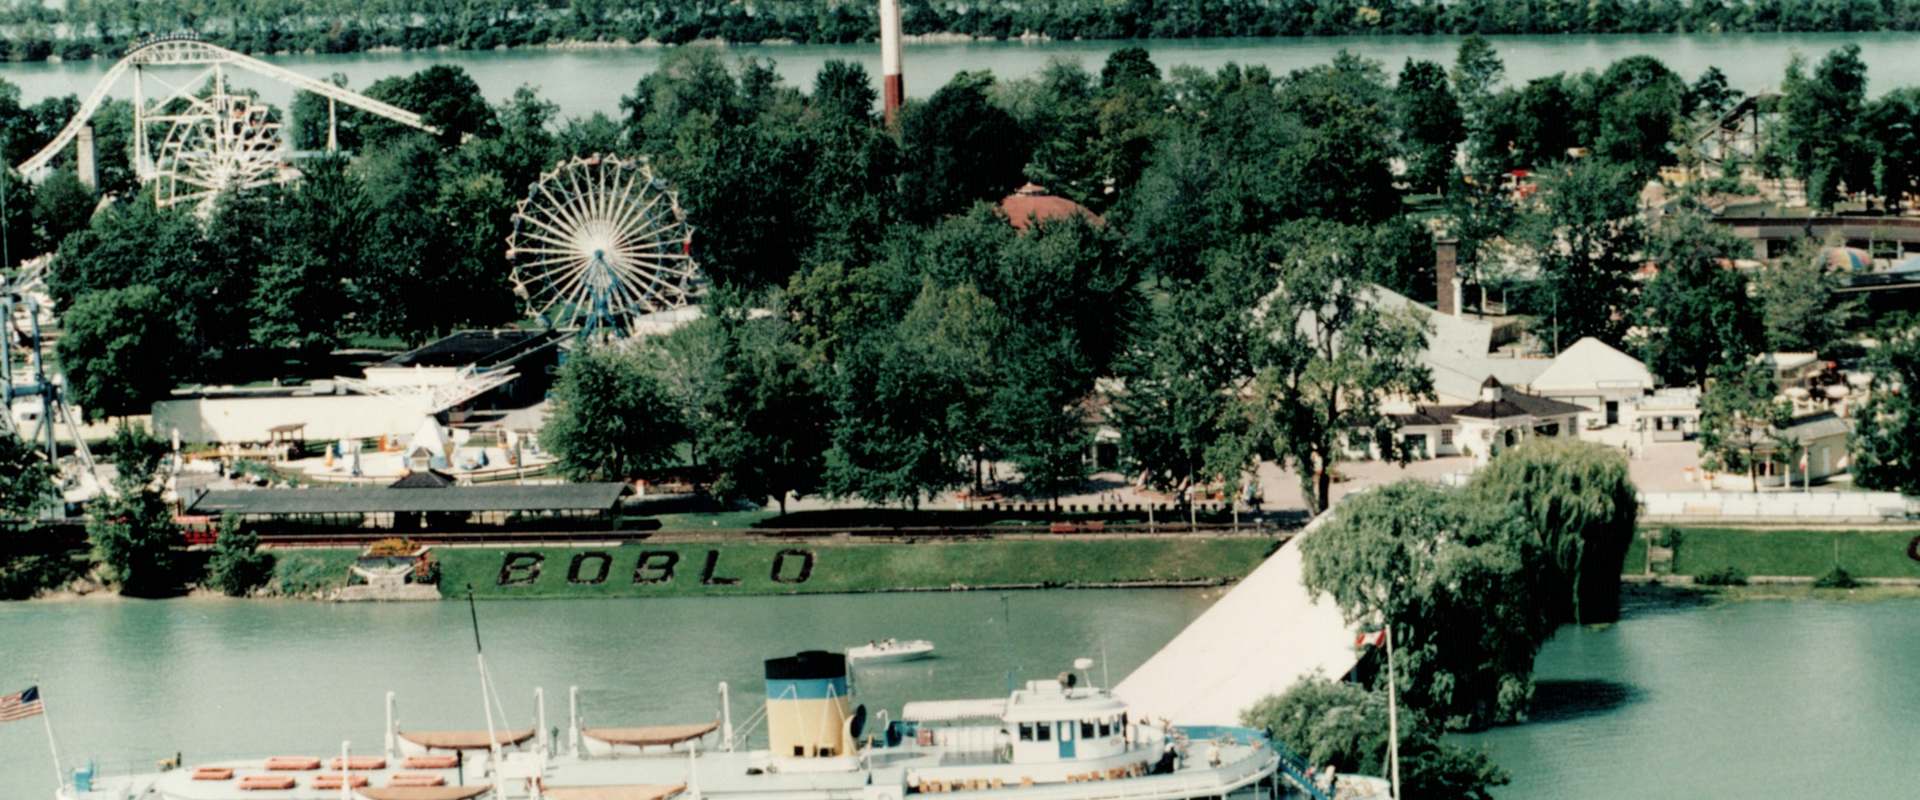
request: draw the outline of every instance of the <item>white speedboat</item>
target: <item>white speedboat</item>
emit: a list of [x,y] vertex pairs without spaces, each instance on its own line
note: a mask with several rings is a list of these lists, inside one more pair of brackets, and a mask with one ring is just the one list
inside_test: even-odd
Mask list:
[[[1104,689],[1083,687],[1073,672],[1028,683],[1004,697],[910,703],[897,720],[880,713],[870,723],[865,707],[853,704],[844,654],[813,651],[765,662],[767,705],[736,733],[722,683],[718,718],[684,725],[587,726],[578,712],[577,692],[570,693],[570,723],[561,737],[549,737],[538,692],[531,729],[508,727],[489,707],[486,729],[478,731],[401,731],[395,724],[390,693],[384,753],[303,754],[180,765],[163,772],[110,779],[79,771],[57,794],[59,800],[655,800],[916,800],[918,795],[964,792],[969,800],[1255,800],[1293,794],[1326,797],[1305,787],[1298,761],[1247,729],[1183,729],[1136,718],[1125,703]],[[764,741],[763,749],[746,748],[747,740]]]
[[849,662],[860,665],[866,665],[901,662],[922,659],[931,657],[935,649],[932,642],[925,640],[906,640],[887,639],[875,641],[870,641],[867,645],[852,647],[846,651],[846,657]]

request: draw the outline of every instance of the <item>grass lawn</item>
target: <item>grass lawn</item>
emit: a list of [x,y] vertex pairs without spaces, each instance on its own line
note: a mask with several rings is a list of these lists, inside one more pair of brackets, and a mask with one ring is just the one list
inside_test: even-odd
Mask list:
[[[1856,577],[1920,578],[1920,563],[1908,557],[1908,545],[1920,531],[1749,530],[1705,528],[1681,528],[1682,541],[1675,553],[1674,574],[1695,575],[1731,566],[1751,576],[1824,576],[1836,563]],[[1645,558],[1636,550],[1628,559],[1627,572],[1638,573]]]
[[275,556],[274,584],[281,594],[298,595],[319,591],[345,585],[348,568],[359,554],[359,549],[278,549],[270,551]]

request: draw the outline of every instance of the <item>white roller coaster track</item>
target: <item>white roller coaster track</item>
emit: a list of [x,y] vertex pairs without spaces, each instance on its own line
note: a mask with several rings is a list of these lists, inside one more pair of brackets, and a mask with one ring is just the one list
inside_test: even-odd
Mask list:
[[317,80],[222,47],[187,37],[158,38],[135,46],[103,76],[77,112],[47,146],[16,167],[22,175],[32,174],[46,165],[78,136],[79,132],[107,98],[114,85],[129,70],[136,71],[136,105],[140,102],[137,70],[152,66],[181,66],[220,65],[237,67],[325,97],[331,100],[437,135],[440,131],[424,122],[419,115],[321,80]]

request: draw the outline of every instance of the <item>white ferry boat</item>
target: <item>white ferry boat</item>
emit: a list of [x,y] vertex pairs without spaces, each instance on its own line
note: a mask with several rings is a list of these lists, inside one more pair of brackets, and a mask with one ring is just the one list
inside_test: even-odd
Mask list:
[[[84,767],[57,791],[56,800],[747,800],[920,800],[923,795],[959,794],[958,800],[1174,800],[1328,795],[1314,787],[1306,766],[1250,729],[1180,728],[1135,717],[1125,702],[1065,671],[1056,679],[1030,681],[1005,697],[908,703],[897,720],[880,713],[872,721],[850,694],[845,654],[813,651],[765,661],[766,705],[736,734],[722,683],[718,718],[685,725],[584,727],[574,691],[563,742],[551,741],[538,691],[536,725],[518,730],[494,725],[494,704],[487,705],[487,728],[474,731],[413,731],[394,726],[393,695],[388,695],[386,736],[382,753],[300,754],[177,765],[162,772],[107,779]],[[746,749],[742,743],[764,723],[766,749]]]

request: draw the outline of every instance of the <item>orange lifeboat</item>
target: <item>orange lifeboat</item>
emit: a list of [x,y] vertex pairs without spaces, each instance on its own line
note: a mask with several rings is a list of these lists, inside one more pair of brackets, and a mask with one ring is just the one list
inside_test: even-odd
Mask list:
[[300,771],[315,770],[320,767],[321,760],[315,757],[295,756],[277,756],[266,759],[265,769],[272,771]]
[[242,778],[238,786],[242,790],[254,791],[265,790],[286,790],[293,789],[296,784],[295,779],[289,776],[256,775]]

